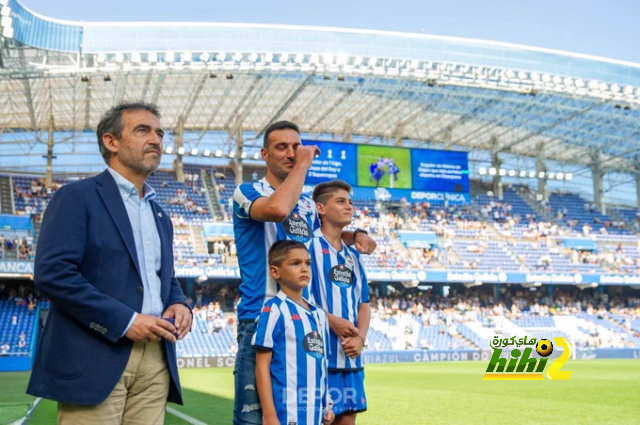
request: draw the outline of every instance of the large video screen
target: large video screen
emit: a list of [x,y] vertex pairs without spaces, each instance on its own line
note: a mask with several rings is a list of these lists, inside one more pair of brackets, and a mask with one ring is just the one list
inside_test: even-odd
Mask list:
[[310,169],[305,182],[312,185],[334,179],[341,179],[353,186],[392,189],[406,189],[441,192],[469,192],[468,156],[467,152],[403,148],[386,146],[303,140],[304,145],[317,145],[322,153],[314,162]]

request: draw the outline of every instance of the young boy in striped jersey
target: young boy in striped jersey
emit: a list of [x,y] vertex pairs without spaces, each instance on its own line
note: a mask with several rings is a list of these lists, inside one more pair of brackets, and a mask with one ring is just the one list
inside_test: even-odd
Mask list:
[[311,281],[311,260],[307,247],[302,243],[290,240],[282,240],[274,243],[268,254],[269,270],[272,277],[280,285],[280,290],[275,297],[265,303],[259,316],[252,344],[256,350],[256,383],[265,425],[316,425],[333,423],[334,415],[330,408],[328,396],[327,343],[329,336],[329,329],[326,313],[303,297],[303,291]]
[[365,343],[370,322],[369,291],[366,275],[357,251],[345,245],[340,238],[343,229],[350,225],[353,217],[353,208],[350,196],[351,186],[339,179],[316,185],[313,195],[321,221],[321,228],[315,232],[310,249],[312,260],[313,276],[310,288],[310,298],[327,312],[330,329],[329,344],[329,391],[334,403],[333,410],[336,416],[336,424],[342,425],[355,424],[357,413],[366,411],[367,407],[364,389],[364,371],[361,353]]

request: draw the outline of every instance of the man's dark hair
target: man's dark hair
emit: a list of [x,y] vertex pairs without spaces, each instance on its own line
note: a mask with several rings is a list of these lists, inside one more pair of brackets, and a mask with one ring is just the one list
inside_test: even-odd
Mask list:
[[352,191],[352,187],[344,181],[337,179],[331,181],[325,182],[319,184],[314,188],[312,198],[314,202],[323,204],[329,199],[332,194],[338,190],[343,189],[350,193]]
[[122,118],[123,112],[144,110],[154,114],[159,120],[161,117],[159,109],[156,105],[141,101],[131,102],[124,101],[110,108],[101,118],[96,130],[98,142],[100,152],[104,160],[108,165],[110,160],[111,152],[105,147],[102,139],[104,134],[110,133],[117,139],[122,138],[123,123]]
[[306,245],[300,242],[295,241],[291,240],[279,240],[274,243],[271,247],[268,254],[268,261],[270,266],[280,266],[280,265],[290,251],[296,249],[303,249],[308,252]]
[[272,131],[291,129],[300,134],[299,129],[297,125],[289,121],[279,121],[274,123],[267,127],[265,131],[264,136],[263,147],[268,150],[270,142],[269,138]]

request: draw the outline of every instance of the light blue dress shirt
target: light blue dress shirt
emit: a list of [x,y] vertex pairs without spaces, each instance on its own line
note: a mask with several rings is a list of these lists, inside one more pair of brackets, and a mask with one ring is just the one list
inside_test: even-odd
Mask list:
[[[108,168],[118,187],[128,215],[133,233],[143,287],[143,303],[141,313],[146,315],[161,316],[163,312],[163,306],[161,298],[161,281],[160,277],[161,261],[161,242],[150,201],[156,197],[156,193],[150,185],[144,182],[144,195],[141,199],[135,185],[112,169]],[[123,335],[128,331],[138,314],[134,313]]]

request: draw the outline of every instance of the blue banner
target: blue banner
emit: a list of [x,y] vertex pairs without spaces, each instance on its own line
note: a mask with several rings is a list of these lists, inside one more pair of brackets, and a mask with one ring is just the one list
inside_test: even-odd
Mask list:
[[0,274],[23,275],[33,275],[33,270],[34,262],[20,262],[4,261],[0,261]]
[[471,201],[469,193],[439,192],[429,192],[417,190],[403,189],[372,188],[360,187],[353,187],[353,198],[358,199],[372,199],[386,201],[391,200],[396,201],[400,201],[404,199],[410,202],[433,202],[442,203],[446,201],[452,205],[458,205],[467,204]]
[[303,145],[315,145],[319,147],[321,154],[315,158],[306,176],[305,183],[313,185],[330,180],[339,179],[344,181],[353,186],[357,185],[357,145],[353,144],[302,140]]
[[430,191],[459,192],[469,193],[468,152],[434,150],[412,149],[411,152],[412,174],[412,179],[413,189]]

